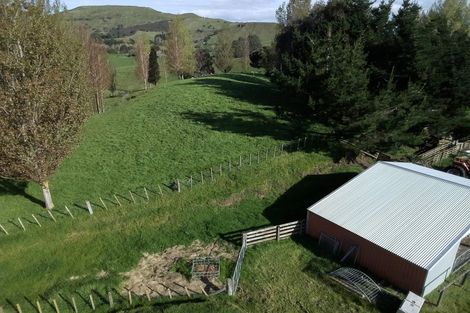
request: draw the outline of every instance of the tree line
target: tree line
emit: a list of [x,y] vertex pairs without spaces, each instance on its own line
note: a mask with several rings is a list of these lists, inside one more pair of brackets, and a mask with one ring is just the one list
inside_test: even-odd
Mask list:
[[397,12],[393,12],[393,1],[382,1],[377,6],[366,0],[348,0],[320,2],[313,5],[308,0],[292,0],[280,7],[277,12],[280,31],[272,48],[268,48],[253,56],[255,62],[266,67],[271,80],[292,96],[293,101],[286,102],[282,110],[287,115],[299,120],[313,128],[319,124],[334,140],[345,139],[364,149],[374,151],[390,151],[407,154],[437,139],[450,136],[456,138],[469,134],[470,86],[470,9],[465,0],[447,0],[437,3],[428,11],[424,11],[416,2],[404,0]]
[[[160,71],[158,57],[163,58],[161,63],[168,72],[175,75],[180,79],[184,79],[189,77],[214,74],[215,68],[224,73],[228,73],[233,69],[234,63],[234,59],[240,59],[241,63],[241,69],[245,71],[249,69],[250,65],[250,55],[254,52],[262,49],[261,42],[258,36],[251,34],[245,37],[240,37],[233,41],[228,30],[222,30],[217,33],[217,41],[213,48],[206,46],[196,46],[189,30],[181,18],[177,17],[169,22],[169,28],[164,40],[158,40],[158,44],[147,39],[144,33],[140,33],[135,40],[134,49],[134,53],[137,61],[136,70],[139,78],[147,88],[147,73],[156,71]],[[153,50],[157,53],[157,57],[153,57],[152,62],[148,58],[148,54]],[[157,80],[161,77],[161,73],[157,73]]]

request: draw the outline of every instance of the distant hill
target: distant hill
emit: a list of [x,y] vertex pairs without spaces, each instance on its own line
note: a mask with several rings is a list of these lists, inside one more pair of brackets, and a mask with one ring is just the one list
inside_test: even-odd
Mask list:
[[[168,22],[178,15],[160,12],[150,8],[131,6],[82,6],[66,12],[68,18],[78,23],[85,25],[95,32],[103,34],[109,35],[115,38],[124,38],[133,36],[136,32],[141,31],[148,32],[150,36],[168,30]],[[255,34],[259,36],[263,45],[269,45],[274,39],[278,26],[274,23],[240,23],[230,22],[220,19],[213,19],[203,17],[190,13],[180,15],[192,33],[194,40],[198,42],[206,41],[210,44],[215,44],[217,33],[223,30],[229,32],[234,40],[241,36],[246,36],[250,34]]]

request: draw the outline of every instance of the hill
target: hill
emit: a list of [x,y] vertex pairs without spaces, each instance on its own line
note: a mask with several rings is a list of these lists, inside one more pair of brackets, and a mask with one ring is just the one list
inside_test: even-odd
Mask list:
[[177,15],[157,11],[150,8],[130,6],[82,6],[66,12],[67,17],[71,20],[86,26],[95,32],[110,35],[115,38],[123,38],[132,36],[138,31],[142,31],[154,33],[167,31],[167,22],[179,15],[184,21],[192,33],[194,39],[199,42],[206,39],[210,44],[214,42],[218,32],[222,30],[228,31],[234,40],[241,36],[245,36],[249,34],[255,34],[259,36],[263,45],[269,45],[273,40],[277,31],[277,24],[273,23],[256,23],[252,22],[244,23],[229,22],[221,19],[215,19],[202,17],[192,13]]

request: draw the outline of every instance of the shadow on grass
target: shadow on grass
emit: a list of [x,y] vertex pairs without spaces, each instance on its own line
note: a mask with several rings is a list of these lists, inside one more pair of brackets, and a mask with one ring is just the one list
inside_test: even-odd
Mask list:
[[260,75],[230,74],[226,74],[216,77],[208,77],[191,80],[188,84],[210,87],[214,88],[218,94],[239,100],[249,102],[255,105],[259,105],[271,108],[281,104],[283,100],[283,96],[277,87],[264,79]]
[[288,122],[280,120],[276,116],[269,117],[261,112],[254,112],[250,110],[240,109],[234,109],[236,110],[221,112],[186,112],[182,113],[182,117],[197,123],[202,123],[212,130],[226,132],[241,134],[248,136],[257,137],[269,136],[275,139],[282,140],[288,140],[294,138],[296,133],[292,132],[292,128]]
[[[356,176],[358,173],[334,173],[330,174],[310,175],[305,177],[293,186],[277,199],[275,203],[266,209],[263,214],[274,225],[276,225],[306,218],[307,208],[323,198]],[[302,271],[313,278],[322,281],[325,285],[339,293],[347,295],[350,292],[330,279],[329,274],[336,269],[345,265],[339,264],[338,258],[327,251],[321,249],[318,245],[316,239],[306,236],[297,236],[292,239],[307,249],[312,252],[314,256],[310,262]],[[397,297],[385,292],[378,297],[373,305],[381,312],[386,313],[396,312],[401,300]],[[360,301],[359,295],[356,301]]]
[[264,210],[263,215],[274,225],[280,224],[296,220],[300,220],[305,218],[307,213],[307,208],[323,198],[353,178],[358,174],[356,173],[351,173],[346,173],[321,174],[317,175],[308,175],[294,185],[281,196],[277,199],[275,203]]
[[250,136],[270,136],[277,139],[285,140],[290,139],[296,135],[293,133],[302,133],[303,129],[299,123],[292,123],[286,120],[280,118],[280,108],[284,103],[293,101],[278,90],[276,86],[272,84],[260,75],[227,74],[217,77],[209,77],[192,80],[186,84],[215,88],[217,94],[241,101],[247,102],[264,109],[276,112],[277,116],[270,117],[260,112],[255,112],[239,108],[232,111],[212,112],[194,112],[190,111],[182,114],[183,118],[207,125],[210,128],[215,130],[242,134]]
[[0,179],[0,195],[18,195],[22,196],[32,202],[39,205],[44,207],[45,203],[41,200],[29,194],[25,191],[28,185],[28,182],[17,181],[1,178]]

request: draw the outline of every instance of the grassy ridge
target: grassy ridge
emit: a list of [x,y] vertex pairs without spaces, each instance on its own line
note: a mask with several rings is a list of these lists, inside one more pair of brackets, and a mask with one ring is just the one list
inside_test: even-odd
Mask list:
[[[135,26],[153,22],[166,21],[173,19],[176,15],[157,11],[150,8],[130,6],[82,6],[66,12],[66,17],[80,24],[85,25],[95,31],[102,32],[106,32],[120,25],[127,27]],[[223,29],[229,33],[233,40],[252,34],[258,35],[263,45],[270,45],[274,38],[277,32],[277,24],[273,23],[256,23],[252,22],[244,23],[229,22],[224,20],[207,18],[201,17],[194,14],[181,14],[180,16],[192,34],[195,41],[201,41],[208,36],[210,37],[209,43],[212,44],[216,43],[217,32]]]

